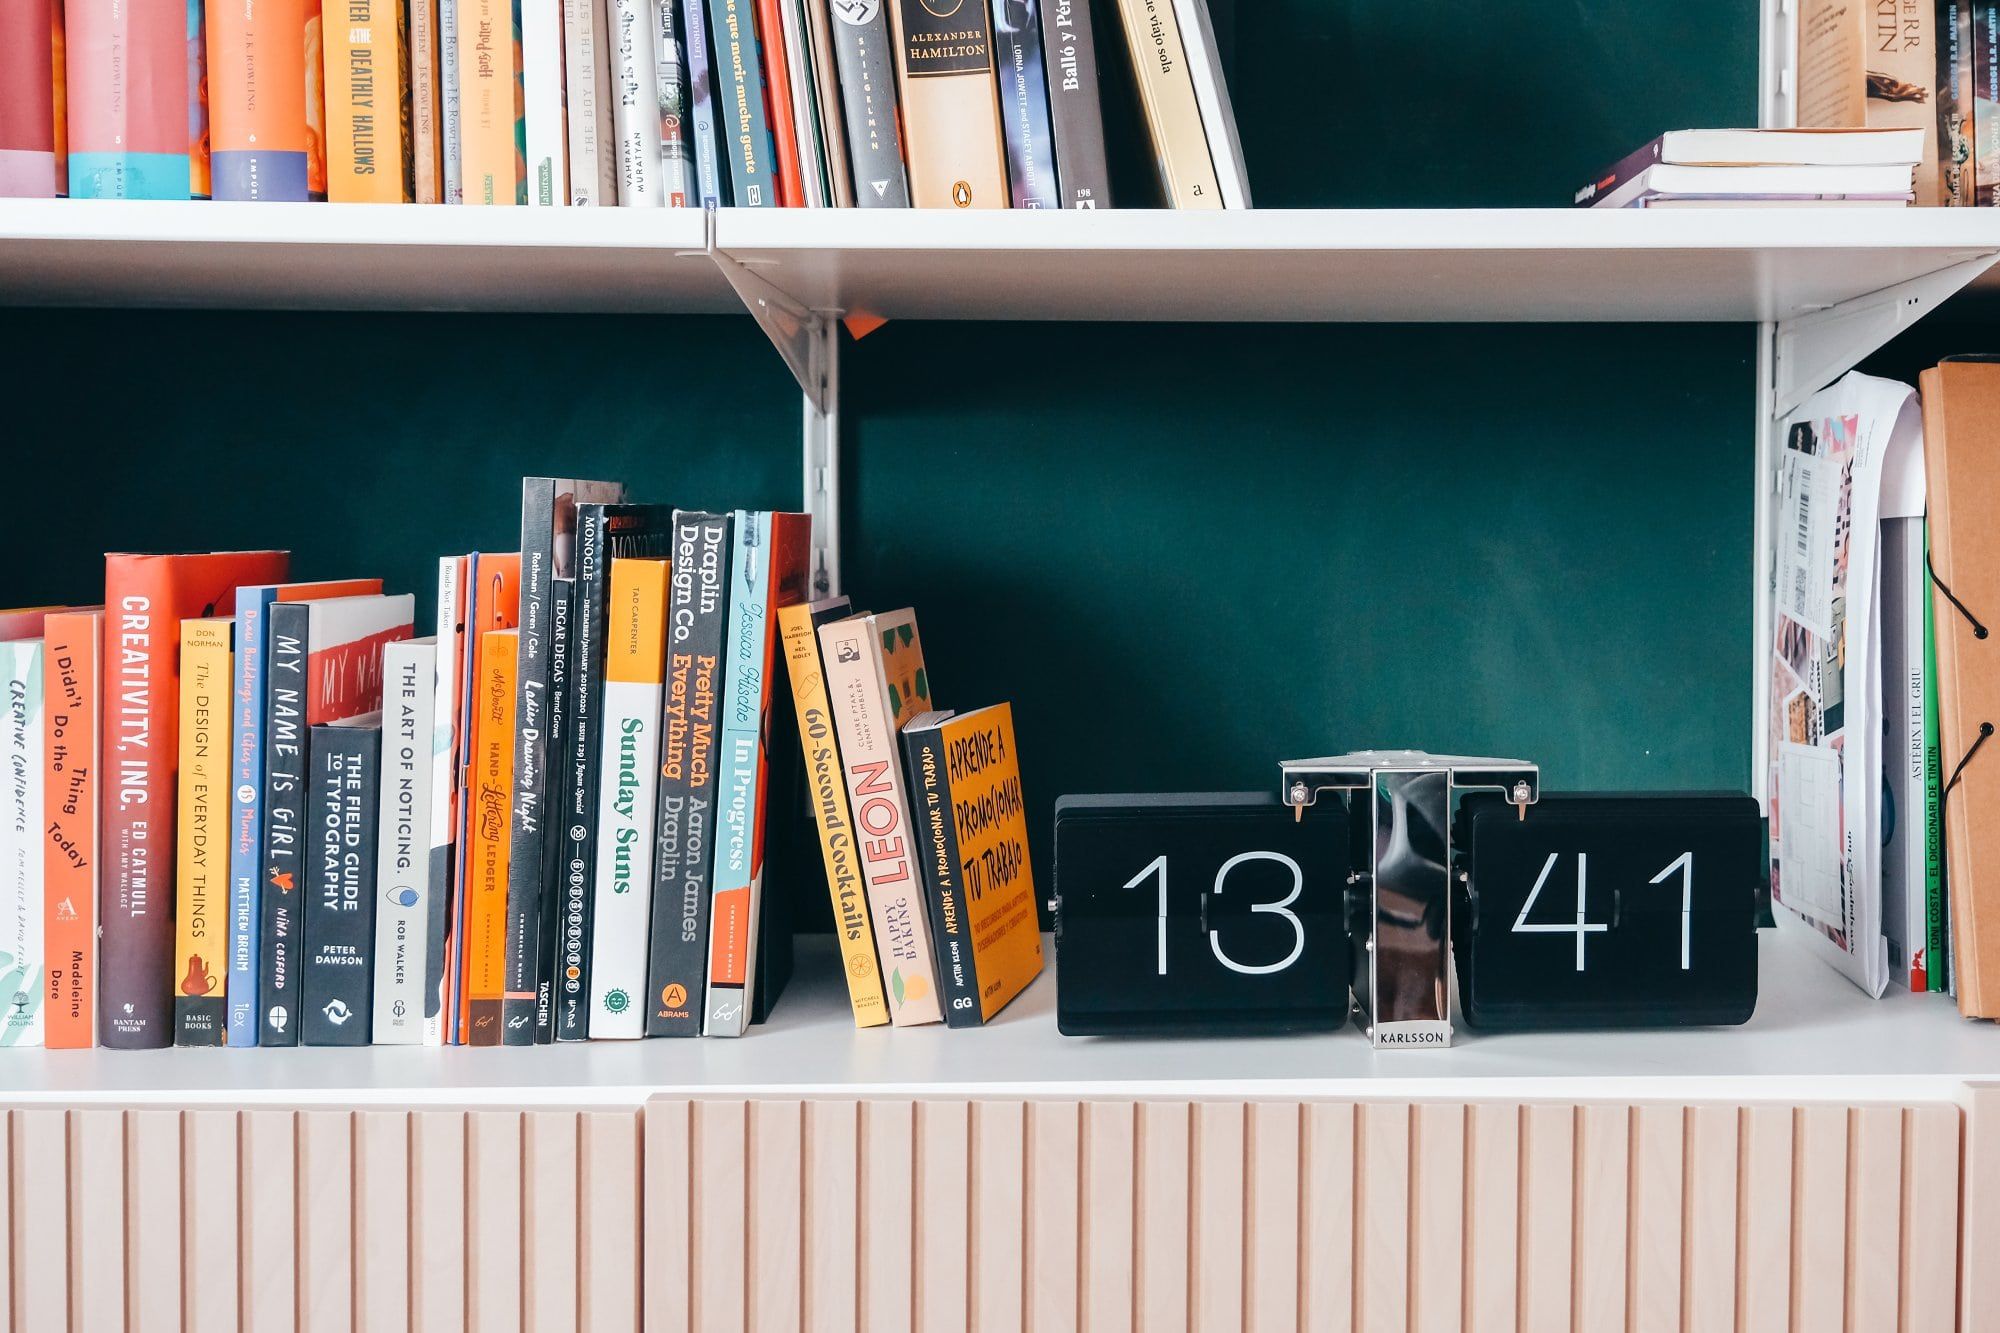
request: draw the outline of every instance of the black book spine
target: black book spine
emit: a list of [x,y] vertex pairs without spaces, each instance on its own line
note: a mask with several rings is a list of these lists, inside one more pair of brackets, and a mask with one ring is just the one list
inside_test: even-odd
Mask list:
[[726,514],[675,513],[670,581],[666,682],[662,721],[661,780],[658,794],[655,879],[649,964],[646,1036],[700,1036],[704,1011],[710,904],[710,885],[723,646],[726,630],[732,520]]
[[300,982],[298,969],[301,891],[306,757],[305,709],[307,696],[306,665],[310,619],[309,604],[274,602],[267,610],[265,747],[263,888],[260,895],[259,952],[259,1043],[265,1046],[291,1046],[299,1044]]
[[307,895],[301,913],[303,927],[301,955],[303,1043],[310,1046],[362,1046],[370,1043],[380,767],[380,726],[378,721],[366,724],[330,724],[311,727],[308,766]]
[[503,1040],[506,1045],[533,1043],[539,962],[540,900],[546,849],[543,820],[550,720],[551,656],[554,606],[554,509],[556,485],[550,478],[529,478],[523,486],[515,776],[511,822],[504,965]]
[[1044,64],[1044,45],[1039,11],[1042,0],[992,0],[991,6],[1004,141],[1011,201],[1013,208],[1050,209],[1061,207]]
[[910,199],[898,125],[895,75],[885,5],[878,0],[830,0],[831,24],[856,206],[861,208],[910,207]]
[[1098,209],[1112,206],[1097,58],[1089,0],[1041,0],[1041,25],[1048,70],[1048,92],[1054,140],[1060,207],[1074,209]]
[[561,761],[573,739],[574,639],[577,585],[575,579],[559,576],[551,584],[550,610],[548,711],[543,764],[542,867],[536,883],[536,911],[523,947],[532,939],[534,960],[534,1042],[552,1042],[555,1036],[554,1005],[563,840],[559,829],[550,826],[549,820],[559,817],[561,796],[565,786]]
[[922,869],[946,1027],[975,1027],[983,1022],[976,968],[964,909],[960,851],[941,737],[937,729],[905,730],[901,735],[918,858]]
[[571,698],[562,763],[553,773],[565,792],[552,839],[558,845],[557,918],[551,935],[555,943],[553,996],[555,1040],[587,1040],[604,681],[611,560],[623,557],[659,557],[669,555],[672,510],[658,506],[584,504],[578,507],[576,603],[570,673]]

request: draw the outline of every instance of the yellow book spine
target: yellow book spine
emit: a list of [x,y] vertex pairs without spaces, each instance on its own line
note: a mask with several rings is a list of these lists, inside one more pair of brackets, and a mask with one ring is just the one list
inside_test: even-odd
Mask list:
[[1119,11],[1166,205],[1178,209],[1221,209],[1223,203],[1171,0],[1118,0]]
[[866,1028],[888,1023],[889,1013],[881,982],[874,937],[855,842],[853,826],[811,608],[796,604],[780,608],[778,615],[804,755],[809,792],[819,836],[850,1000],[857,1026]]
[[226,1043],[226,1002],[223,977],[227,954],[227,839],[233,683],[232,618],[183,620],[181,627],[176,881],[175,1044],[218,1047]]
[[323,53],[327,127],[328,197],[334,203],[399,203],[412,201],[408,124],[408,85],[405,75],[405,10],[399,0],[329,0],[324,15]]
[[516,138],[516,47],[511,6],[508,0],[462,0],[459,6],[460,128],[464,204],[515,205],[521,184]]
[[505,991],[505,942],[516,727],[516,683],[518,659],[518,630],[487,631],[481,635],[479,684],[475,700],[475,737],[470,789],[471,874],[469,878],[464,962],[467,1005],[467,1045],[502,1045],[501,1013]]

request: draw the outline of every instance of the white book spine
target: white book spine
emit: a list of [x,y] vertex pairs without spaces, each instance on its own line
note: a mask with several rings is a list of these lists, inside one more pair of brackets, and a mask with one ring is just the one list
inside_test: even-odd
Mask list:
[[661,182],[661,160],[652,0],[610,0],[610,52],[617,201],[620,206],[663,207],[665,202]]
[[605,11],[605,0],[563,0],[566,115],[570,203],[580,207],[616,205],[615,176],[611,170]]
[[567,157],[564,95],[563,0],[520,0],[528,204],[532,206],[568,206],[570,199],[566,168]]
[[442,197],[445,204],[463,204],[459,59],[458,0],[440,0],[438,17],[440,125],[443,170]]
[[4,805],[0,805],[0,1047],[43,1045],[43,832],[44,744],[43,641],[35,639],[0,643],[0,748],[4,748]]
[[604,686],[603,737],[599,777],[597,851],[594,889],[589,1037],[635,1039],[644,1035],[654,856],[653,851],[662,683],[607,680]]
[[372,1041],[384,1045],[421,1044],[424,1035],[426,959],[431,914],[438,909],[429,883],[432,779],[430,760],[436,692],[437,644],[429,639],[392,642],[383,649],[383,696],[377,850],[377,893],[372,1018]]
[[[435,935],[443,936],[453,891],[457,765],[458,682],[462,671],[464,594],[460,586],[460,556],[440,559],[436,639],[434,698],[429,756],[430,804],[430,867],[427,881],[432,910],[441,916],[430,924]],[[425,993],[423,1045],[445,1044],[444,977],[440,970],[435,991]]]
[[1246,209],[1252,206],[1244,157],[1215,35],[1208,11],[1207,0],[1174,0],[1194,92],[1223,202],[1226,209]]

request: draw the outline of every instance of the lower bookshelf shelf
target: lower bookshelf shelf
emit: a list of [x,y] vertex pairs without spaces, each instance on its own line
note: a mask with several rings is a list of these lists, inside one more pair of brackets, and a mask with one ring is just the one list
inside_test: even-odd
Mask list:
[[1742,1029],[1487,1035],[1463,1030],[1447,1051],[1377,1052],[1353,1029],[1308,1036],[1249,1039],[1074,1039],[1057,1034],[1053,969],[985,1029],[949,1032],[941,1028],[855,1030],[850,1021],[828,937],[801,937],[796,977],[771,1023],[741,1040],[577,1044],[553,1048],[292,1050],[14,1051],[0,1053],[0,1101],[16,1103],[268,1102],[633,1105],[655,1094],[1197,1096],[1617,1097],[1628,1098],[1758,1097],[1951,1101],[1967,1082],[2000,1078],[2000,1027],[1963,1020],[1947,997],[1892,993],[1873,1002],[1814,956],[1802,928],[1762,933],[1760,1005]]

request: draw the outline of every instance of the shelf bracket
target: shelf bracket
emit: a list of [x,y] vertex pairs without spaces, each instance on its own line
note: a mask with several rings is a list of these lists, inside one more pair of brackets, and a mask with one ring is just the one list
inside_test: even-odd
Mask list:
[[829,338],[829,329],[838,323],[833,316],[809,309],[799,304],[761,276],[754,267],[710,246],[710,257],[788,366],[803,391],[824,409],[828,407],[826,384],[816,372],[816,344]]
[[838,355],[839,325],[835,320],[818,319],[807,347],[810,386],[803,397],[803,492],[805,509],[811,519],[810,575],[815,600],[840,593],[840,476]]
[[1782,419],[1818,389],[1833,381],[1987,270],[2000,255],[1983,254],[1881,290],[1776,323],[1773,357],[1773,416]]

